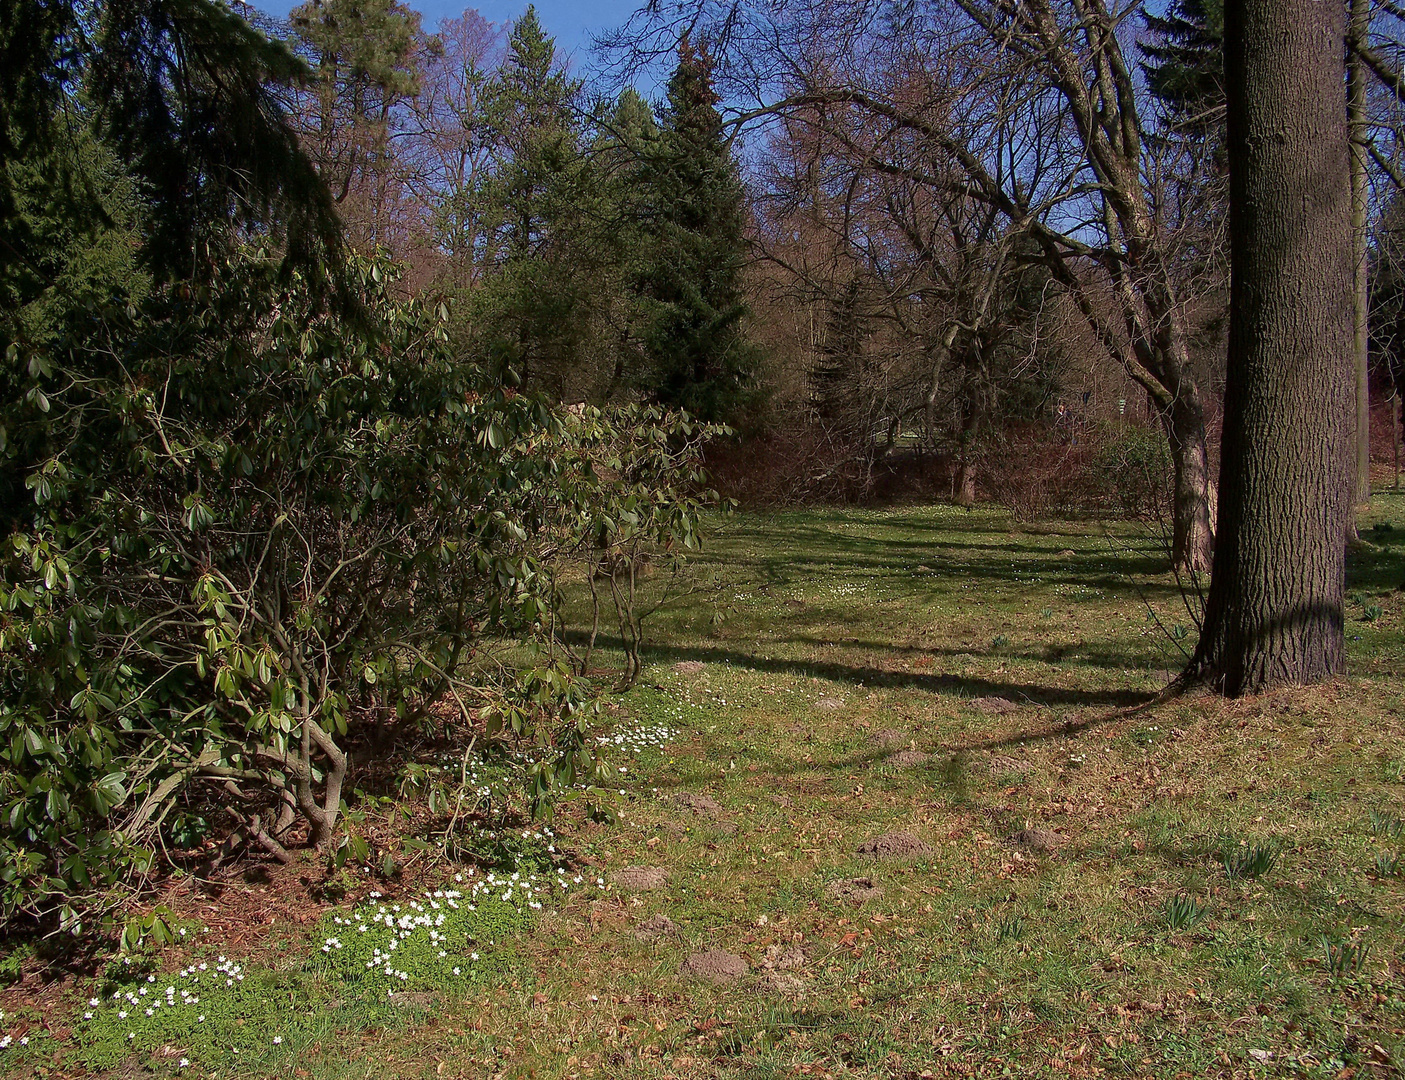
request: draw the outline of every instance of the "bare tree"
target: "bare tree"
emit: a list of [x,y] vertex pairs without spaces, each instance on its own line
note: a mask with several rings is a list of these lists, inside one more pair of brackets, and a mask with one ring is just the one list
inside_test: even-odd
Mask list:
[[[1074,302],[1105,350],[1154,401],[1174,460],[1173,556],[1179,567],[1196,573],[1208,569],[1212,555],[1214,491],[1208,457],[1204,401],[1191,362],[1181,284],[1156,199],[1138,104],[1139,87],[1120,40],[1136,4],[1110,7],[1102,0],[939,0],[919,6],[876,0],[820,0],[787,6],[696,0],[680,14],[646,7],[614,42],[628,59],[646,58],[653,40],[676,31],[680,21],[706,27],[717,48],[733,99],[756,102],[736,119],[741,123],[819,106],[850,106],[884,131],[868,164],[929,186],[937,200],[959,196],[979,200],[1030,238],[1046,268]],[[1115,295],[1118,307],[1110,316],[1099,297]]]

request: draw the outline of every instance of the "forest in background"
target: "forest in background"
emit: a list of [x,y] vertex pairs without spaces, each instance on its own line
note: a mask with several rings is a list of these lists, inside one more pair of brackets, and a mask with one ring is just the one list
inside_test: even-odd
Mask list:
[[[996,500],[1027,517],[1060,509],[1136,515],[1163,523],[1183,567],[1207,570],[1229,301],[1222,5],[1211,0],[1106,12],[1124,71],[1109,70],[1126,114],[1082,127],[1058,84],[1031,91],[1031,69],[1089,63],[1095,45],[1057,39],[997,65],[980,45],[990,31],[959,5],[879,16],[848,3],[804,4],[781,15],[708,8],[641,16],[606,39],[581,69],[568,72],[534,12],[500,27],[472,12],[429,29],[407,5],[307,3],[265,30],[291,41],[314,73],[296,108],[304,142],[329,184],[353,247],[385,249],[409,269],[401,288],[451,298],[455,345],[499,354],[527,384],[562,402],[654,401],[732,424],[743,438],[710,456],[720,483],[748,503],[873,500],[898,494]],[[1390,459],[1400,316],[1398,19],[1388,5],[1353,8],[1351,81],[1364,335],[1357,366],[1375,404],[1378,453]],[[656,103],[626,84],[643,72],[674,71]],[[1360,491],[1368,490],[1367,435],[1362,435]],[[1096,193],[1112,184],[1123,196],[1106,204]],[[1128,274],[1124,252],[1148,264]]]

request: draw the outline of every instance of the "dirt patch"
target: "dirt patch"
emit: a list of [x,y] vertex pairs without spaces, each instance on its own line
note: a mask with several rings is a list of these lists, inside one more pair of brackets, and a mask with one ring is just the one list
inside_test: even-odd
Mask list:
[[904,750],[890,756],[882,763],[888,766],[900,768],[910,768],[922,765],[928,762],[930,756],[921,752],[910,750]]
[[673,664],[673,670],[680,674],[691,676],[699,674],[704,670],[705,666],[704,662],[695,660],[683,661]]
[[678,926],[666,915],[658,913],[638,924],[633,934],[640,940],[647,942],[678,934]]
[[762,963],[763,967],[769,970],[784,971],[792,971],[804,967],[807,961],[807,957],[803,949],[796,945],[773,944],[768,946],[766,958]]
[[968,707],[977,712],[988,715],[1003,715],[1018,711],[1020,707],[1015,703],[1002,697],[980,697],[968,701]]
[[665,869],[639,866],[630,866],[611,873],[611,880],[618,888],[634,891],[649,891],[661,888],[667,883],[668,875]]
[[883,896],[883,889],[875,883],[871,877],[850,878],[830,882],[826,888],[826,895],[833,899],[858,905]]
[[831,697],[822,697],[815,702],[815,708],[826,711],[837,711],[843,708],[845,703],[842,699]]
[[749,972],[749,966],[745,959],[735,954],[719,949],[712,949],[686,958],[680,966],[680,975],[687,978],[716,983],[726,983],[745,977]]
[[870,738],[875,745],[882,747],[891,747],[905,745],[909,740],[909,733],[901,729],[887,728],[874,732]]
[[1027,775],[1033,771],[1032,765],[1027,761],[1005,755],[997,755],[990,758],[987,764],[991,773],[995,775],[1006,774],[1014,774]]
[[676,804],[691,811],[695,816],[714,817],[721,816],[724,812],[723,807],[709,795],[689,792],[683,792],[674,796],[672,801]]
[[805,985],[804,980],[792,973],[783,971],[773,970],[765,972],[759,980],[763,988],[787,997],[798,998],[803,996]]
[[933,854],[935,850],[920,838],[910,832],[901,831],[868,838],[857,846],[856,853],[879,859],[894,859],[918,857]]
[[1010,844],[1022,850],[1037,854],[1046,854],[1057,850],[1061,843],[1061,838],[1054,832],[1040,828],[1029,828],[1017,831],[1008,838]]

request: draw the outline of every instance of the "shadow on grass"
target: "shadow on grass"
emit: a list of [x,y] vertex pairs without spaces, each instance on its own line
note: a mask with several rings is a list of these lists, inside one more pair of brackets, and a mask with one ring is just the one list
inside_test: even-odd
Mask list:
[[[722,664],[763,672],[814,677],[854,685],[908,688],[965,698],[1001,697],[1020,705],[1043,707],[1131,707],[1150,701],[1154,695],[1140,691],[1121,689],[1101,689],[1085,690],[939,673],[895,672],[872,667],[847,665],[830,662],[765,658],[744,652],[720,647],[655,645],[647,645],[642,653],[645,664],[689,661]],[[620,649],[623,645],[618,638],[601,635],[596,642],[597,648]],[[583,647],[588,637],[582,632],[571,632],[565,636],[574,647]]]

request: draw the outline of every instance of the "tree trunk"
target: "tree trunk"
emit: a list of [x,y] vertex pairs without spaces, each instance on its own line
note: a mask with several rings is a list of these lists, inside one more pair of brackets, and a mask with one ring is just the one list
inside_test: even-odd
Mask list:
[[1168,408],[1160,413],[1168,441],[1173,465],[1172,520],[1172,557],[1174,566],[1183,573],[1194,575],[1207,574],[1211,568],[1215,544],[1214,498],[1210,470],[1203,408],[1197,394],[1185,393],[1173,400]]
[[1231,316],[1217,538],[1205,627],[1186,677],[1231,695],[1315,681],[1343,670],[1345,538],[1351,503],[1354,414],[1351,202],[1343,61],[1344,5],[1310,0],[1238,0],[1225,5],[1230,175]]
[[[1355,423],[1354,504],[1360,506],[1369,502],[1371,492],[1370,475],[1369,330],[1369,298],[1367,161],[1370,137],[1366,104],[1366,83],[1368,74],[1358,48],[1348,49],[1348,76],[1347,83],[1350,148],[1354,278],[1353,302],[1354,332],[1353,352],[1355,369],[1356,417]],[[1371,0],[1351,0],[1349,32],[1352,43],[1365,44],[1371,16]],[[1352,514],[1352,532],[1356,516]]]

